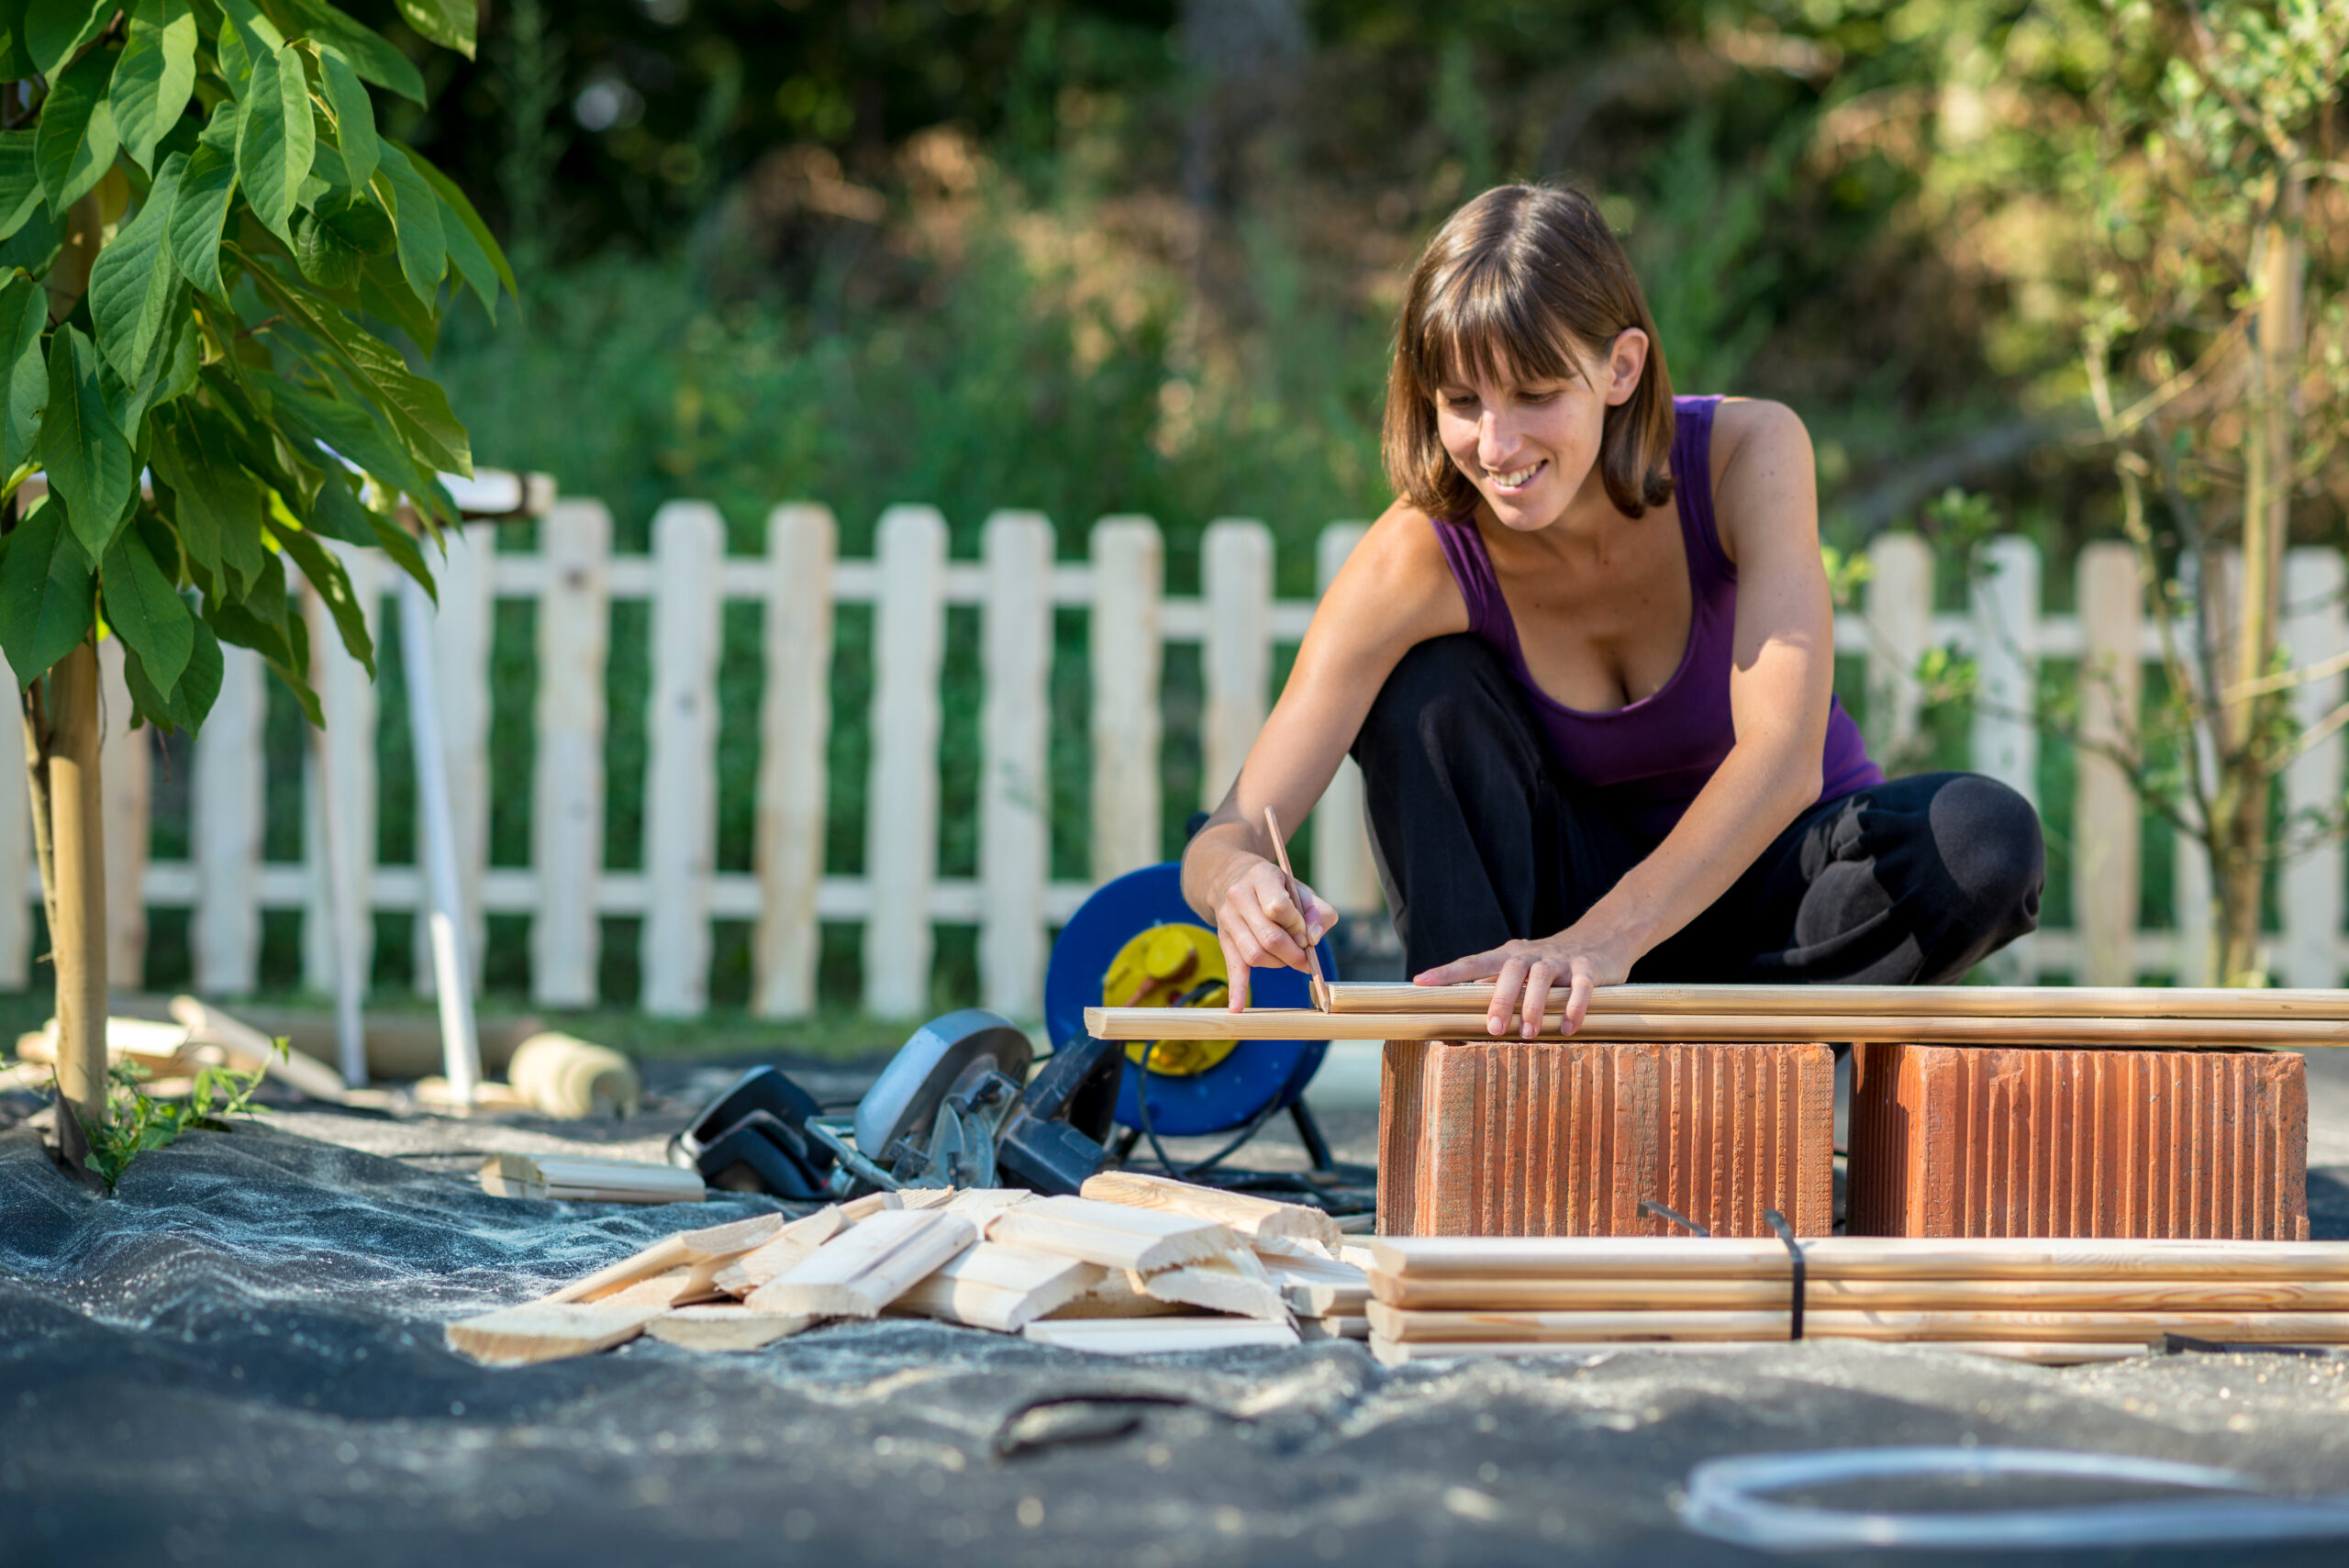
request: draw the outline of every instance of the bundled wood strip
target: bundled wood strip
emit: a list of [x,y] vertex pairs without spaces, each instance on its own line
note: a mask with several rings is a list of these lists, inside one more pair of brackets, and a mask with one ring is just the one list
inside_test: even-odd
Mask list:
[[1265,1271],[1291,1309],[1301,1318],[1319,1318],[1341,1315],[1359,1316],[1370,1297],[1369,1277],[1362,1268],[1342,1262],[1279,1256],[1264,1258]]
[[1109,1271],[1080,1259],[995,1241],[980,1241],[942,1265],[896,1302],[891,1310],[1007,1333],[1019,1333],[1029,1322],[1068,1305],[1100,1284]]
[[[1632,1340],[1567,1342],[1467,1341],[1464,1342],[1396,1341],[1374,1333],[1368,1336],[1372,1356],[1386,1367],[1471,1358],[1563,1358],[1628,1354],[1726,1354],[1751,1351],[1754,1342],[1726,1340]],[[1915,1347],[1940,1352],[1961,1353],[2042,1365],[2063,1366],[2132,1359],[2147,1353],[2146,1344],[2056,1341],[1971,1341],[1942,1340]]]
[[[1808,1275],[1811,1279],[1944,1279],[2349,1280],[2349,1244],[2321,1242],[2239,1242],[2183,1240],[2071,1239],[2057,1240],[1824,1237],[1802,1242]],[[1371,1242],[1373,1292],[1383,1279],[1539,1280],[1577,1277],[1674,1279],[1786,1277],[1789,1261],[1785,1246],[1774,1239],[1703,1239],[1681,1237],[1525,1238],[1381,1238]]]
[[[1804,1337],[1813,1339],[2110,1341],[2143,1344],[2172,1333],[2227,1342],[2349,1344],[2349,1314],[2315,1312],[2081,1311],[1962,1310],[1900,1312],[1813,1308],[1804,1315]],[[1789,1310],[1565,1312],[1520,1311],[1416,1311],[1373,1301],[1366,1311],[1374,1332],[1396,1341],[1556,1340],[1783,1340],[1792,1337]]]
[[[2349,1280],[2116,1279],[1851,1279],[1813,1277],[1806,1281],[1805,1298],[1810,1308],[1932,1311],[1952,1309],[2349,1312]],[[1744,1310],[1784,1307],[1789,1298],[1789,1277],[1783,1267],[1776,1275],[1731,1279],[1650,1278],[1472,1279],[1413,1279],[1378,1275],[1378,1299],[1394,1307],[1434,1311],[1529,1311]]]

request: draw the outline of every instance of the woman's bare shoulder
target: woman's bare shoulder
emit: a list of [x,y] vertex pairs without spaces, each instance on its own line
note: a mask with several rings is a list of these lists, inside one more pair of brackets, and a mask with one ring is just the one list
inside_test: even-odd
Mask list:
[[1427,512],[1398,500],[1367,528],[1323,598],[1323,608],[1355,638],[1382,642],[1401,639],[1407,644],[1467,628],[1466,609]]
[[1714,417],[1710,459],[1716,493],[1734,469],[1771,466],[1781,461],[1811,462],[1809,434],[1798,416],[1788,406],[1770,399],[1731,397],[1721,400]]

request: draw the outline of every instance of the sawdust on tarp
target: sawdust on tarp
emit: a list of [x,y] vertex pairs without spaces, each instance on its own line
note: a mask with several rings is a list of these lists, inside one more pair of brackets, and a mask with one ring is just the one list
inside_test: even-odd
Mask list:
[[[925,1321],[826,1327],[748,1356],[706,1356],[643,1340],[611,1355],[506,1371],[473,1366],[441,1346],[446,1319],[533,1296],[671,1230],[781,1207],[755,1197],[654,1209],[509,1203],[415,1162],[263,1126],[191,1137],[137,1162],[112,1200],[68,1185],[50,1167],[32,1126],[0,1132],[0,1536],[11,1562],[225,1560],[403,1563],[459,1551],[462,1561],[867,1563],[1730,1562],[1750,1554],[1682,1531],[1672,1501],[1690,1465],[1706,1456],[1857,1443],[1965,1442],[2084,1448],[2237,1465],[2293,1494],[2349,1490],[2349,1362],[2198,1355],[2056,1372],[1863,1343],[1763,1347],[1698,1359],[1628,1351],[1586,1363],[1481,1362],[1383,1372],[1352,1343],[1114,1362]],[[2240,1553],[2243,1562],[2338,1562],[2333,1542]]]

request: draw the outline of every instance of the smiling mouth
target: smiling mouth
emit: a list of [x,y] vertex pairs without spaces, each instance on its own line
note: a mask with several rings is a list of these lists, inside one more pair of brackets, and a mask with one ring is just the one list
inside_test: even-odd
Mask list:
[[1521,491],[1529,485],[1548,464],[1546,459],[1522,469],[1506,472],[1487,470],[1488,478],[1497,489],[1507,492]]

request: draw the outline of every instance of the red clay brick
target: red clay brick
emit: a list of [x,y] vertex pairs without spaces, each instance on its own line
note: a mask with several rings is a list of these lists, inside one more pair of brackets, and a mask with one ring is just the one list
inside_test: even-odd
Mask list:
[[1721,1236],[1769,1235],[1762,1213],[1777,1207],[1799,1235],[1826,1235],[1831,1229],[1833,1070],[1826,1045],[1465,1042],[1388,1042],[1385,1055],[1379,1177],[1380,1229],[1386,1235],[1633,1235],[1677,1229],[1636,1209],[1641,1199],[1656,1199]]
[[1853,1234],[1924,1237],[2074,1237],[2307,1240],[2305,1059],[2290,1052],[1877,1045],[1867,1047],[1853,1096],[1847,1227]]

